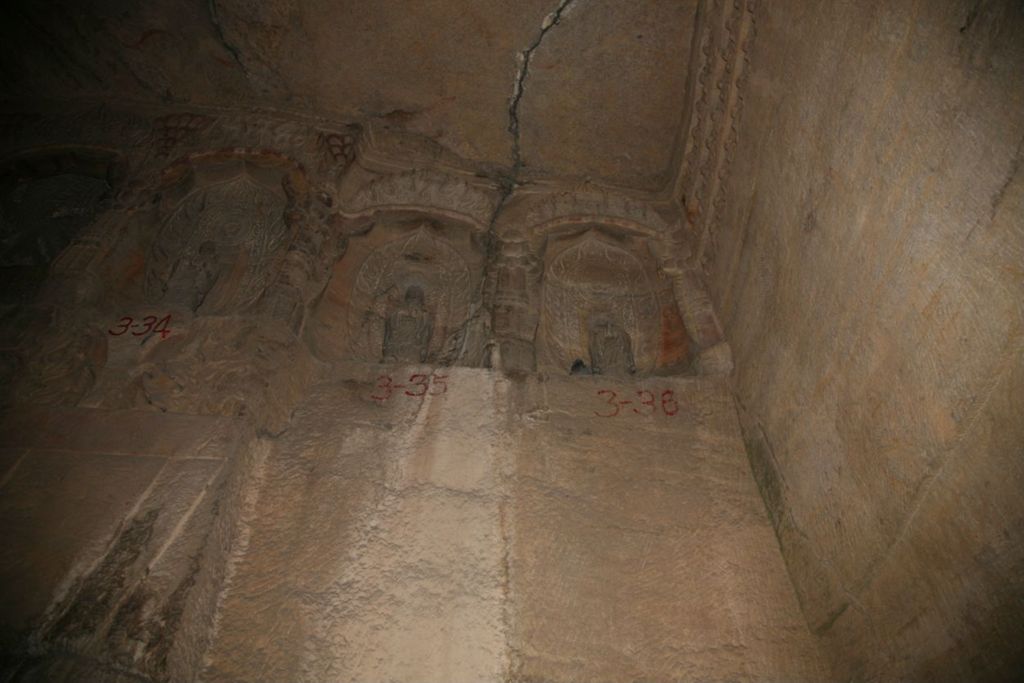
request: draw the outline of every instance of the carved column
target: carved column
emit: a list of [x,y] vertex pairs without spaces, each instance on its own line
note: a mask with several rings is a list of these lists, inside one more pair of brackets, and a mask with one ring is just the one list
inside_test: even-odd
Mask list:
[[288,222],[297,226],[296,235],[284,255],[277,273],[269,285],[260,307],[260,314],[267,319],[284,323],[293,334],[298,336],[304,326],[307,305],[321,290],[328,276],[331,265],[343,256],[347,246],[347,240],[333,228],[325,215],[310,207],[302,207],[289,212]]
[[524,241],[503,242],[496,267],[496,275],[492,330],[500,361],[500,368],[509,372],[531,372],[536,368],[535,337],[539,319],[539,299],[538,292],[542,271],[540,261],[533,253],[528,242]]

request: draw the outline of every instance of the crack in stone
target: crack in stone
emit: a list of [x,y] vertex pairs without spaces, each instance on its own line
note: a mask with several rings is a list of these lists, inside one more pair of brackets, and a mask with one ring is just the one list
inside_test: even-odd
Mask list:
[[512,137],[512,153],[513,157],[512,176],[512,184],[515,185],[522,165],[520,145],[520,126],[518,110],[520,102],[524,93],[525,84],[529,74],[529,67],[534,53],[540,46],[548,32],[559,23],[563,14],[576,0],[560,0],[556,9],[543,20],[540,32],[532,44],[519,54],[520,66],[514,84],[512,97],[509,106],[509,121],[508,130]]
[[221,44],[231,55],[233,59],[242,70],[247,79],[250,75],[246,67],[241,58],[241,53],[239,49],[228,41],[224,33],[216,5],[216,0],[208,0],[208,9],[213,27],[218,40]]
[[[577,0],[559,0],[559,5],[542,22],[540,31],[535,40],[523,51],[519,53],[520,66],[515,79],[512,97],[509,102],[508,114],[509,118],[508,131],[512,136],[512,149],[513,163],[509,173],[500,172],[493,175],[500,193],[489,220],[483,239],[485,258],[485,273],[493,273],[499,256],[500,246],[496,228],[498,219],[508,201],[519,184],[519,174],[523,165],[520,148],[520,127],[518,111],[533,54],[540,46],[548,32],[559,23],[564,13]],[[482,304],[470,317],[466,324],[473,323],[484,311],[491,310],[494,285],[488,276],[481,280],[478,299]],[[493,332],[488,331],[488,346],[494,346]]]

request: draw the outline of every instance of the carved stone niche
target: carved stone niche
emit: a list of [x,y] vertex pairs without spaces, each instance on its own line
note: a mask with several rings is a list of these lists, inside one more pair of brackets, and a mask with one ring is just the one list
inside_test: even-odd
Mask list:
[[1,315],[30,302],[45,279],[51,263],[109,204],[116,166],[113,154],[100,150],[76,149],[44,152],[25,155],[9,162],[0,171],[0,307]]
[[660,273],[644,237],[624,234],[620,231],[600,226],[587,226],[570,233],[550,236],[545,250],[540,319],[537,336],[538,368],[552,372],[617,375],[683,373],[690,367],[690,345],[668,278]]
[[358,229],[366,232],[351,239],[344,257],[334,266],[329,282],[306,329],[315,356],[327,362],[354,361],[442,365],[480,365],[487,332],[487,317],[480,312],[480,294],[484,257],[479,231],[469,225],[413,211],[379,213]]
[[92,321],[98,291],[85,269],[95,251],[95,241],[86,235],[100,214],[108,208],[112,190],[120,175],[120,167],[113,151],[91,148],[49,148],[20,155],[0,166],[0,371],[1,401],[73,405],[89,390],[106,359],[106,340]]
[[184,315],[224,315],[245,312],[259,299],[268,285],[292,231],[286,219],[289,202],[285,169],[262,166],[246,159],[227,159],[219,162],[202,164],[190,170],[164,201],[168,206],[145,256],[144,297],[148,303]]
[[133,218],[131,232],[103,264],[112,288],[120,294],[108,312],[111,354],[108,368],[87,400],[88,405],[158,409],[165,412],[250,416],[258,427],[273,432],[282,429],[304,384],[303,356],[289,320],[275,318],[277,308],[264,305],[281,286],[280,275],[303,222],[306,183],[297,165],[270,153],[215,153],[184,160],[164,170],[161,184],[151,190],[159,201],[153,209],[138,209]]

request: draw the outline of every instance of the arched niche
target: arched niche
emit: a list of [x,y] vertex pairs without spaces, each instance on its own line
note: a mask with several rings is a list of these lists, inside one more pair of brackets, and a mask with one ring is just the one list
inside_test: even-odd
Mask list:
[[93,385],[97,374],[106,362],[106,339],[91,326],[88,314],[97,294],[88,278],[75,267],[92,253],[90,234],[119,186],[123,171],[120,159],[114,151],[102,148],[60,146],[25,151],[0,162],[0,403],[13,402],[74,405]]
[[117,225],[118,236],[97,268],[107,288],[109,315],[172,314],[178,322],[205,315],[229,315],[250,312],[274,277],[284,253],[298,230],[296,209],[305,203],[305,176],[298,165],[285,158],[267,153],[238,151],[195,155],[166,167],[156,180],[137,179],[121,223]]
[[668,280],[660,271],[648,247],[648,237],[607,226],[593,224],[554,231],[546,236],[537,339],[538,367],[547,371],[622,375],[683,372],[690,363],[690,343]]
[[142,289],[146,302],[174,310],[198,314],[229,314],[245,311],[258,300],[271,280],[278,258],[294,232],[287,219],[290,202],[284,169],[264,166],[247,159],[231,159],[197,167],[188,179],[189,189],[176,202],[161,222],[147,251]]
[[102,318],[110,350],[108,366],[86,399],[86,405],[108,408],[146,408],[193,414],[249,415],[265,428],[284,424],[302,384],[304,356],[291,329],[275,323],[264,305],[278,283],[288,254],[308,216],[305,177],[299,165],[274,153],[238,151],[197,154],[166,167],[158,178],[138,178],[123,221],[115,223],[120,235],[99,268],[110,292]]
[[4,317],[30,302],[46,279],[51,262],[106,209],[120,177],[121,170],[117,153],[107,149],[84,147],[58,147],[27,151],[0,163],[0,317]]
[[330,280],[312,315],[306,332],[315,355],[326,362],[353,361],[443,365],[478,364],[484,340],[479,307],[484,254],[478,229],[465,223],[419,211],[383,211],[364,223],[363,232],[351,238],[345,254],[332,269]]

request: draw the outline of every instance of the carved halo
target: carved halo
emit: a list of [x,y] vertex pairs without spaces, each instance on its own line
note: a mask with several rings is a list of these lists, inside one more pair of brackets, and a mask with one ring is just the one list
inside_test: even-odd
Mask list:
[[655,361],[656,351],[654,345],[659,329],[659,305],[645,265],[635,255],[601,238],[592,229],[551,259],[545,273],[542,306],[541,345],[546,361],[553,366],[568,369],[576,359],[588,357],[588,334],[593,319],[600,317],[613,321],[630,336],[637,365],[640,370],[649,370]]
[[433,358],[443,355],[447,347],[454,343],[453,336],[458,334],[468,315],[471,295],[470,272],[465,260],[447,241],[436,235],[426,223],[408,234],[383,245],[368,256],[360,268],[352,292],[348,321],[348,332],[353,356],[363,360],[378,360],[382,346],[385,320],[389,310],[400,302],[408,286],[417,285],[424,291],[425,305],[434,319],[434,332],[430,343],[429,356]]

